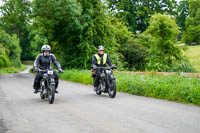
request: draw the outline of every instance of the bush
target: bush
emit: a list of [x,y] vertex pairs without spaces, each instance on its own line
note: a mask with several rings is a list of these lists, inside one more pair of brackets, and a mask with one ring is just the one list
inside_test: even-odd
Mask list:
[[124,61],[128,63],[123,67],[128,67],[129,70],[135,70],[133,69],[140,70],[145,70],[145,67],[147,62],[146,58],[148,57],[149,53],[148,48],[140,44],[139,40],[136,38],[130,38],[127,42],[121,49],[120,51],[124,57]]
[[150,63],[149,61],[146,67],[146,71],[150,71],[154,70],[152,71],[165,72],[196,72],[195,68],[193,68],[191,64],[190,64],[188,60],[184,59],[180,60],[174,60],[172,64],[169,65],[165,63],[156,62],[154,59],[154,61],[150,60]]
[[0,43],[2,48],[3,46],[4,50],[0,51],[3,55],[4,52],[5,54],[9,59],[10,61],[10,65],[14,66],[15,67],[21,67],[21,59],[20,61],[21,53],[21,49],[19,44],[19,40],[16,35],[11,36],[4,31],[2,30],[0,30]]
[[0,56],[0,68],[9,67],[10,66],[10,62],[8,57],[4,55],[5,56],[1,55]]

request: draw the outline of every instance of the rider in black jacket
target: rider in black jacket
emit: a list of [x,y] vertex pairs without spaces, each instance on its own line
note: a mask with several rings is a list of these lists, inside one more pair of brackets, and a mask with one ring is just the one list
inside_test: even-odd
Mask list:
[[[98,49],[98,53],[93,56],[92,59],[92,69],[95,69],[97,67],[106,67],[106,63],[107,64],[112,68],[116,68],[117,67],[113,65],[108,54],[104,53],[104,46],[99,46]],[[97,72],[96,70],[94,75],[93,73],[94,81],[94,91],[98,90],[97,89],[98,83],[99,85],[100,71],[97,70]],[[95,71],[93,70],[92,70],[93,72]]]
[[[38,55],[34,63],[34,69],[37,70],[38,68],[38,67],[43,70],[50,69],[52,68],[51,64],[54,63],[56,66],[59,72],[63,72],[62,68],[61,70],[61,65],[59,63],[56,59],[55,55],[51,53],[50,54],[51,47],[48,45],[43,45],[41,49],[42,53]],[[33,89],[34,87],[34,93],[37,93],[40,87],[40,81],[42,78],[43,72],[39,72],[36,76],[34,82]],[[54,74],[56,86],[56,90],[58,86],[59,80],[58,76],[55,71]],[[56,91],[54,92],[58,93],[57,89]]]

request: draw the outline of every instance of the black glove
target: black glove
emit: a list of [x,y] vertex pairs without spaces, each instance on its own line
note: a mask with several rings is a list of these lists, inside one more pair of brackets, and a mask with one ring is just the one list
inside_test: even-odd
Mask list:
[[38,67],[34,67],[33,71],[36,72],[40,71],[39,70]]
[[117,69],[117,66],[113,66],[115,65],[111,66],[111,69]]
[[97,68],[96,64],[95,66],[94,64],[92,67],[93,70],[96,70]]
[[58,69],[59,73],[64,73],[64,71],[60,68]]

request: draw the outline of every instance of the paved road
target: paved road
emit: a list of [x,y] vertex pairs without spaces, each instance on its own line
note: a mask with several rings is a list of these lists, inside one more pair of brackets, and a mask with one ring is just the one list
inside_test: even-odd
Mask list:
[[34,78],[34,74],[28,74],[26,70],[22,73],[14,74],[8,74],[0,75],[0,133],[200,133],[200,107],[182,104],[160,100],[149,98],[136,96],[122,93],[118,93],[116,99],[111,99],[106,95],[99,96],[95,95],[90,86],[63,81],[60,81],[59,89],[60,93],[56,96],[55,103],[51,106],[47,101],[39,99],[39,94],[33,94],[32,83]]

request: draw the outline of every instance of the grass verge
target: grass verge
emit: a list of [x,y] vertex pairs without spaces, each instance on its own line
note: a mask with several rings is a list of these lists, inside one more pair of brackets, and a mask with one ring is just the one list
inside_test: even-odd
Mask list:
[[[189,103],[197,105],[200,105],[200,80],[195,78],[185,78],[178,75],[165,76],[153,75],[134,75],[123,73],[117,73],[115,74],[117,85],[117,90],[123,92],[136,95],[156,98],[185,103]],[[77,70],[66,70],[64,74],[60,74],[60,78],[66,80],[79,83],[88,84],[93,84],[93,80],[89,71]]]
[[21,68],[11,67],[5,68],[1,68],[0,70],[0,74],[7,73],[14,73],[22,71],[26,69],[26,65],[22,65]]
[[197,46],[188,46],[188,50],[184,53],[187,58],[188,58],[190,63],[197,71],[198,72],[200,72],[200,61],[199,56],[200,58],[200,51],[199,53],[200,49],[200,45],[195,45]]

